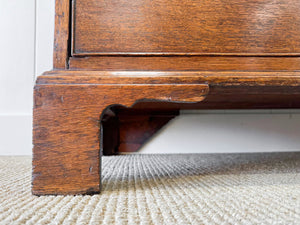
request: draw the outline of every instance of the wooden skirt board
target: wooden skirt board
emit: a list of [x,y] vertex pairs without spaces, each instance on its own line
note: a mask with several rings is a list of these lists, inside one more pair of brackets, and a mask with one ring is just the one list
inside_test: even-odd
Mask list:
[[248,109],[271,108],[300,108],[300,1],[296,0],[275,1],[263,0],[231,0],[226,2],[219,0],[176,0],[171,2],[166,0],[56,0],[55,9],[55,29],[53,63],[53,70],[38,77],[34,90],[33,129],[33,152],[32,193],[37,195],[54,194],[88,194],[99,193],[101,188],[101,154],[116,154],[121,151],[135,151],[157,131],[171,119],[178,115],[180,109]]

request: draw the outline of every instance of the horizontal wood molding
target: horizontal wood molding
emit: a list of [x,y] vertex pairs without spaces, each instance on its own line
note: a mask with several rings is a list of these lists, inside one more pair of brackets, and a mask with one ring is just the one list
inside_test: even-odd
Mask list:
[[245,109],[296,108],[300,108],[300,72],[275,72],[231,71],[202,71],[198,72],[176,71],[169,72],[141,71],[50,71],[41,76],[37,79],[37,83],[42,85],[47,84],[55,85],[64,84],[74,84],[78,85],[85,84],[107,84],[111,85],[118,84],[168,84],[200,84],[207,83],[210,88],[208,96],[201,103],[190,104],[151,102],[139,102],[133,107],[137,109],[162,110],[199,109]]
[[300,57],[254,57],[220,56],[180,56],[172,57],[164,56],[162,57],[156,56],[151,57],[143,56],[130,57],[110,56],[93,57],[69,57],[69,68],[73,70],[111,70],[130,71],[139,70],[172,71],[176,70],[183,71],[238,71],[291,71],[300,70]]
[[119,56],[124,57],[129,56],[151,56],[149,57],[158,56],[188,56],[186,57],[193,56],[240,56],[257,57],[255,56],[262,57],[266,57],[287,56],[300,56],[300,53],[296,52],[296,53],[292,52],[282,53],[243,53],[244,52],[238,53],[219,53],[215,52],[211,53],[207,53],[193,52],[194,53],[186,52],[94,52],[96,53],[90,52],[92,53],[86,52],[76,53],[72,52],[72,56],[82,57],[97,56]]
[[38,77],[37,84],[141,84],[145,85],[156,84],[201,84],[206,83],[212,86],[239,86],[243,87],[252,86],[275,86],[288,88],[289,87],[300,87],[300,71],[263,71],[259,72],[247,71],[196,71],[192,72],[184,71],[163,71],[159,72],[155,71],[69,71],[49,71]]

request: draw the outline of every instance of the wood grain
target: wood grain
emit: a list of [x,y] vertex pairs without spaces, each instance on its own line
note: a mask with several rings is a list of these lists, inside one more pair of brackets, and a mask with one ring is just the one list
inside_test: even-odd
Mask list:
[[53,67],[56,69],[67,69],[69,53],[68,54],[69,48],[68,50],[69,42],[69,36],[70,12],[69,14],[70,8],[70,0],[56,0],[55,3],[55,22],[54,41],[53,62]]
[[86,55],[200,55],[204,54],[215,55],[227,54],[232,55],[283,55],[300,54],[300,8],[300,1],[296,0],[275,1],[263,0],[231,0],[225,2],[221,0],[173,0],[171,5],[168,0],[146,0],[142,1],[130,0],[75,0],[75,7],[73,40],[74,44],[73,56]]
[[116,106],[110,108],[109,112],[104,114],[102,118],[103,138],[103,155],[116,155],[123,152],[133,152],[138,151],[141,146],[145,143],[158,131],[173,118],[179,115],[179,110],[147,110],[141,109],[127,108],[120,106]]
[[[137,148],[181,109],[241,109],[274,108],[300,108],[300,0],[232,0],[228,1],[216,0],[175,0],[171,2],[164,0],[146,0],[142,1],[128,0],[56,0],[55,33],[53,64],[55,69],[38,77],[34,91],[33,130],[33,160],[32,193],[37,195],[52,194],[88,194],[99,193],[101,188],[101,157],[104,148],[112,155],[120,150],[130,151]],[[166,118],[158,118],[165,113]]]
[[[102,116],[109,106],[122,105],[138,109],[165,110],[192,109],[216,106],[229,108],[233,106],[256,108],[254,107],[259,104],[265,108],[269,104],[290,107],[300,106],[300,72],[222,72],[218,73],[214,72],[127,72],[73,71],[52,71],[38,78],[35,93],[33,132],[33,182],[32,192],[37,195],[46,194],[91,194],[100,192],[100,178],[102,142],[103,135],[100,128]],[[203,105],[197,102],[203,101]],[[210,90],[208,95],[208,85]]]
[[69,57],[69,68],[72,70],[90,70],[135,71],[145,71],[149,70],[164,71],[235,71],[291,71],[300,70],[300,57],[244,57],[222,56],[215,57],[207,56],[184,56],[172,57],[160,56],[151,57],[147,56],[131,57],[114,57],[105,56],[101,57]]
[[116,153],[127,152],[136,152],[157,132],[172,119],[178,115],[179,115],[179,111],[156,111],[127,109],[123,109],[118,111],[119,128],[119,145]]
[[247,87],[252,86],[258,87],[262,86],[281,87],[289,89],[293,86],[298,88],[300,85],[300,71],[192,71],[194,72],[186,71],[79,71],[63,70],[61,71],[50,71],[45,73],[37,78],[37,84],[95,84],[99,83],[104,84],[160,84],[158,83],[167,84],[195,84],[208,83],[210,87],[219,86],[225,87],[226,86],[235,86],[244,87],[245,92],[247,92]]
[[33,161],[32,190],[33,194],[39,195],[44,194],[91,194],[100,192],[100,184],[102,144],[101,140],[102,138],[100,126],[103,113],[109,106],[119,104],[130,107],[138,101],[142,100],[153,101],[166,101],[185,102],[189,103],[202,101],[208,93],[208,85],[202,84],[191,85],[189,84],[159,84],[155,85],[139,84],[121,84],[111,85],[98,83],[89,85],[83,84],[59,84],[55,85],[39,84],[35,86],[33,118]]

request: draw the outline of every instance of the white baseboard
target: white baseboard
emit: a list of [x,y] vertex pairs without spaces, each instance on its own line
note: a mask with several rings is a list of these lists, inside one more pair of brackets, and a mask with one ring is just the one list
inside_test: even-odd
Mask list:
[[1,115],[0,113],[0,155],[32,155],[32,115],[28,114],[9,114]]
[[151,140],[141,149],[140,153],[212,153],[235,152],[269,152],[300,151],[300,110],[190,110],[181,112],[181,115],[173,120],[165,127]]

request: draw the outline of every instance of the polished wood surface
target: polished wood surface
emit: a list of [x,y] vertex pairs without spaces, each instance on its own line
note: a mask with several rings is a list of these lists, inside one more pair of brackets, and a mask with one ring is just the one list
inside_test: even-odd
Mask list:
[[87,84],[41,84],[35,85],[33,119],[33,159],[32,192],[37,195],[46,194],[91,194],[100,192],[101,161],[102,147],[101,122],[104,111],[109,107],[118,104],[128,107],[130,107],[140,100],[170,101],[191,103],[202,101],[207,94],[209,89],[207,84],[158,84],[154,85],[144,84],[117,84],[111,85],[99,83]]
[[285,54],[289,55],[294,54],[300,55],[300,8],[300,0],[273,1],[265,0],[232,0],[228,1],[218,0],[175,0],[171,2],[167,0],[146,0],[142,1],[132,0],[75,0],[74,5],[73,38],[73,55],[149,55],[165,55],[214,54],[262,55]]
[[104,56],[102,57],[70,57],[69,62],[69,68],[73,70],[109,70],[116,71],[114,70],[125,71],[144,70],[154,71],[152,70],[161,71],[204,71],[202,70],[211,71],[293,71],[297,70],[300,71],[300,57],[244,57],[222,56],[214,57],[216,56],[192,56],[188,57],[184,56],[176,57],[157,56],[153,57],[142,56],[138,57],[114,57]]
[[132,107],[137,109],[166,110],[193,109],[237,109],[290,108],[300,108],[300,71],[280,72],[270,71],[266,72],[236,71],[221,71],[217,72],[205,71],[200,72],[176,71],[163,72],[149,71],[133,71],[131,72],[117,71],[50,71],[41,76],[37,80],[37,84],[91,84],[100,82],[104,84],[122,84],[126,83],[135,84],[156,84],[161,83],[196,84],[207,83],[211,89],[205,100],[194,104],[172,104],[156,102],[143,102],[137,103]]
[[104,84],[178,84],[198,84],[207,83],[211,87],[215,87],[217,86],[222,87],[237,86],[244,87],[245,92],[247,92],[247,88],[252,86],[258,88],[264,86],[289,88],[294,87],[299,88],[300,84],[300,71],[262,71],[258,72],[252,71],[79,71],[64,70],[60,71],[49,71],[38,77],[36,83],[39,84],[95,84],[99,83]]
[[33,128],[33,158],[32,191],[35,195],[56,194],[91,194],[100,192],[101,184],[101,153],[115,154],[121,151],[131,151],[137,149],[169,120],[176,116],[181,109],[250,109],[273,108],[300,108],[300,0],[232,0],[228,1],[216,0],[186,0],[182,1],[150,0],[56,0],[55,32],[53,70],[37,77],[34,93]]
[[56,0],[55,5],[55,23],[54,40],[53,61],[53,67],[56,69],[67,69],[68,65],[68,60],[70,48],[69,50],[70,43],[69,42],[70,36],[70,32],[69,28],[70,24],[70,0]]

